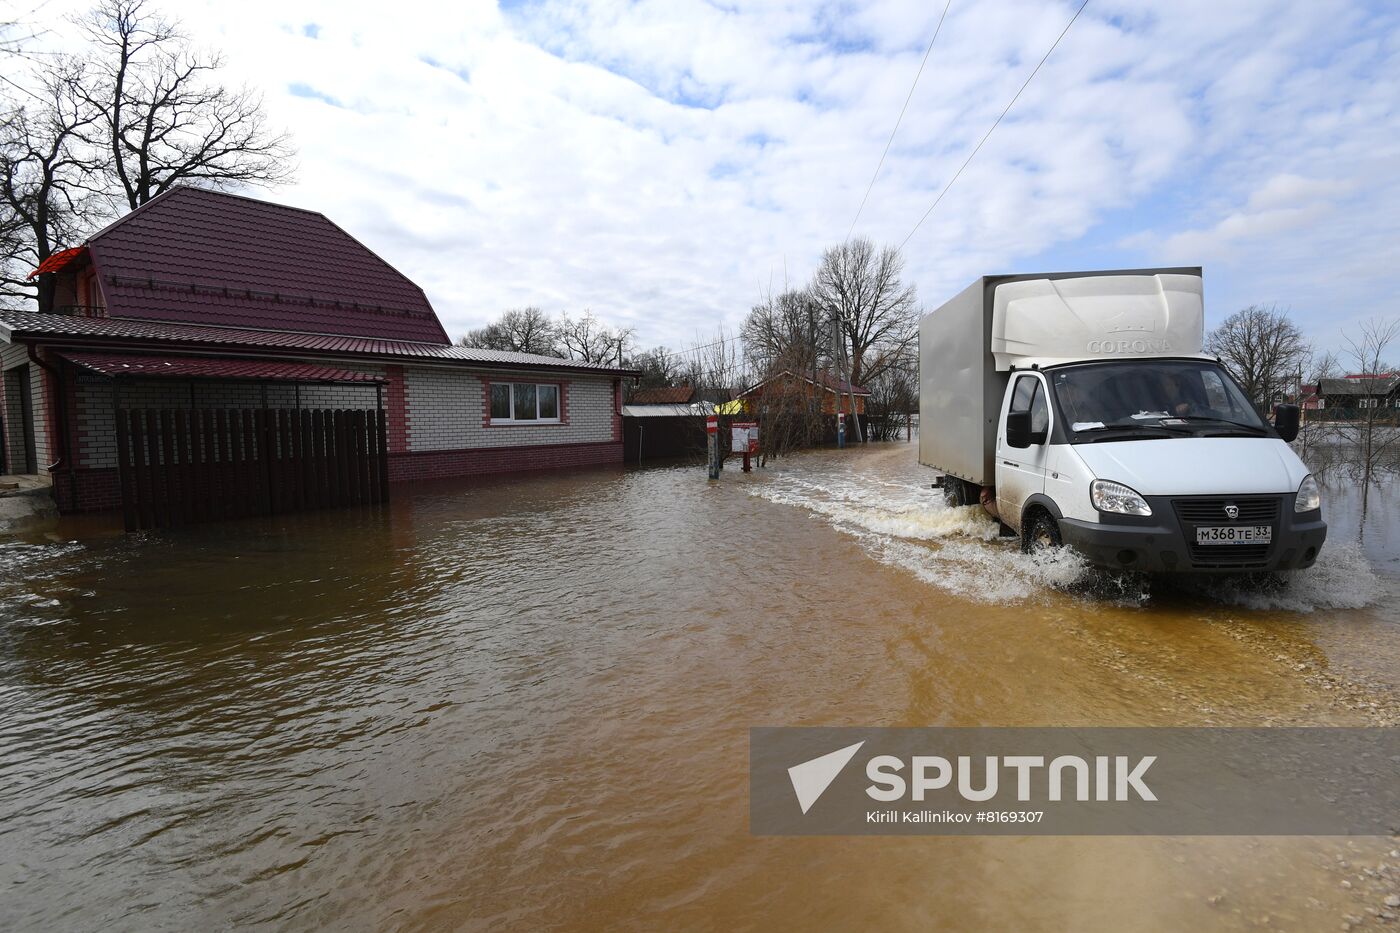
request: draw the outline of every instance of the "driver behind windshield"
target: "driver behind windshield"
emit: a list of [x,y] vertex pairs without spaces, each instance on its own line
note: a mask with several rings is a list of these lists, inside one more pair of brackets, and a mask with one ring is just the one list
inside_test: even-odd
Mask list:
[[1163,373],[1160,378],[1161,397],[1167,401],[1167,411],[1177,417],[1185,417],[1208,414],[1208,407],[1203,405],[1199,393],[1195,392],[1190,380],[1196,374],[1190,370],[1185,372]]

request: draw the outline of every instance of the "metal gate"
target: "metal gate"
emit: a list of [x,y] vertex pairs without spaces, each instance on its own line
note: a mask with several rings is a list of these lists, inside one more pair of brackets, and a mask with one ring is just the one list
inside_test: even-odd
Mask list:
[[208,409],[120,409],[116,411],[118,470],[126,530],[167,527],[255,515],[388,502],[387,424],[382,409]]

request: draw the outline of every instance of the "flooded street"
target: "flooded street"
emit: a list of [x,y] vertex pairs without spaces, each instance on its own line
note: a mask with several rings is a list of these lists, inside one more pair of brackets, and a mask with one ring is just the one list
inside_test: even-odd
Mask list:
[[731,468],[711,486],[699,466],[614,469],[399,487],[388,510],[313,514],[134,537],[74,520],[55,535],[0,542],[0,923],[9,928],[197,928],[259,923],[275,928],[542,928],[1083,927],[1340,929],[1343,922],[1380,926],[1385,896],[1400,892],[1400,842],[1373,838],[761,838],[748,833],[748,728],[773,725],[1375,725],[1400,723],[1400,500],[1393,486],[1372,492],[1363,542],[1358,543],[1359,497],[1334,480],[1323,502],[1332,533],[1319,565],[1273,588],[1219,580],[1174,583],[1109,580],[1071,560],[1036,564],[974,509],[947,509],[909,444],[803,454],[746,476]]

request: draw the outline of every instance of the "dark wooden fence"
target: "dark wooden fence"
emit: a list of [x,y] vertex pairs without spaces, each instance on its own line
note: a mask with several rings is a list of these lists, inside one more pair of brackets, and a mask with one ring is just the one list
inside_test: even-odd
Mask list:
[[126,529],[165,527],[256,515],[385,502],[388,498],[387,438],[384,412],[375,410],[263,409],[137,409],[116,411],[119,472]]

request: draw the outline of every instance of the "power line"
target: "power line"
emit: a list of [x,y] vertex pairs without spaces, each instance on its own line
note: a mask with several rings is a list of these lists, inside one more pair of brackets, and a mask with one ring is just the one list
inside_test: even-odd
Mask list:
[[849,240],[865,206],[905,114],[941,29],[951,2],[947,0],[943,11],[913,81],[903,106],[889,137],[845,239]]
[[19,91],[29,96],[42,103],[48,103],[47,99],[32,90],[24,87],[5,75],[0,74],[0,81],[2,81]]
[[667,358],[692,353],[701,350],[715,347],[732,342],[736,339],[731,337],[718,340],[711,343],[694,346],[681,350],[671,351],[657,355],[663,358]]
[[1073,16],[999,116],[936,198],[933,203],[900,244],[901,250],[938,205],[951,187],[957,180],[1019,98],[1078,18],[1090,1],[1084,0]]

